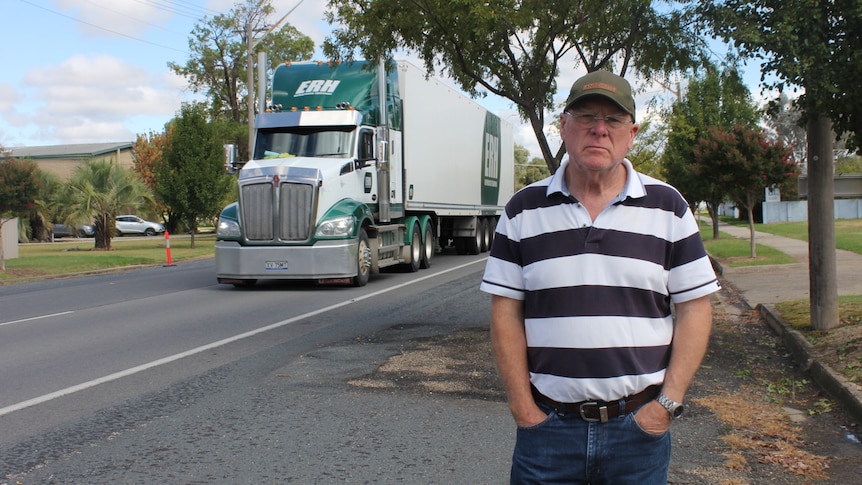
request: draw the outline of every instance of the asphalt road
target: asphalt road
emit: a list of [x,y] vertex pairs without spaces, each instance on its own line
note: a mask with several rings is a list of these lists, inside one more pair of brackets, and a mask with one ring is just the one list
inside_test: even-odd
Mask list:
[[[489,298],[478,291],[484,257],[445,256],[418,274],[385,274],[360,289],[289,284],[265,284],[245,291],[214,283],[212,260],[101,276],[0,288],[0,484],[205,483],[387,483],[464,484],[506,483],[515,430],[494,371],[487,336]],[[862,483],[861,450],[855,430],[838,409],[805,416],[823,396],[815,387],[800,384],[791,398],[770,392],[785,382],[803,383],[804,377],[792,365],[775,337],[735,305],[732,292],[716,300],[717,318],[709,355],[690,392],[687,416],[674,425],[673,484],[745,484]],[[790,409],[802,418],[784,439],[748,424],[784,422]],[[825,479],[812,472],[811,462],[828,463]],[[739,411],[743,424],[725,421],[724,410]]]
[[[477,483],[506,473],[511,431],[502,402],[428,402],[421,396],[379,396],[351,391],[346,379],[371,373],[398,345],[351,345],[385,329],[403,328],[400,338],[416,337],[487,325],[488,300],[474,288],[484,257],[440,256],[431,269],[415,274],[382,274],[364,288],[322,287],[306,284],[263,284],[243,290],[215,283],[212,260],[101,276],[0,288],[0,477],[28,483],[283,483],[311,483],[362,477],[360,481],[428,476],[427,484],[449,475],[443,482]],[[482,450],[464,435],[492,444]],[[492,459],[494,466],[475,466]],[[441,451],[434,458],[428,449]]]

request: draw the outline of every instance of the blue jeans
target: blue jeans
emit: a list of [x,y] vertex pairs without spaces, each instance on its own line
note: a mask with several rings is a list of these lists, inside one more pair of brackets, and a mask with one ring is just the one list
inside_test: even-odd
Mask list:
[[671,452],[671,440],[669,431],[661,435],[653,435],[643,431],[634,419],[635,413],[631,413],[612,419],[605,423],[584,421],[578,414],[559,415],[549,407],[539,404],[544,411],[549,413],[548,418],[536,426],[525,428],[518,428],[510,480],[510,484],[559,484],[666,485]]

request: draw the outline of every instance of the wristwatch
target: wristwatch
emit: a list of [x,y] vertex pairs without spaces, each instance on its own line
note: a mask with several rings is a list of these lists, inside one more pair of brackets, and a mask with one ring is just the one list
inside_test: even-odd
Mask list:
[[684,409],[684,404],[673,401],[664,395],[665,394],[660,393],[656,399],[667,411],[670,415],[672,419],[678,418],[683,415]]

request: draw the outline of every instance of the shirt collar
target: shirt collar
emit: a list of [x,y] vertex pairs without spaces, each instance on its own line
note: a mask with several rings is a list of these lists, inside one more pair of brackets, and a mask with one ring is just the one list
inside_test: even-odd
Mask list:
[[[626,170],[626,183],[623,189],[614,202],[622,201],[629,197],[634,198],[640,198],[646,196],[646,190],[643,182],[628,159],[623,159],[623,165]],[[550,196],[555,193],[560,193],[568,197],[572,197],[565,183],[565,171],[569,161],[568,156],[564,156],[560,166],[553,175],[547,189],[546,195]]]

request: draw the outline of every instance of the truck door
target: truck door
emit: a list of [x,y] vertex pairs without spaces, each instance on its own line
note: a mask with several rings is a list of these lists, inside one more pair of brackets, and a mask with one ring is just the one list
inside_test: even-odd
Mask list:
[[393,211],[403,211],[404,200],[403,173],[404,168],[402,142],[402,131],[390,130],[389,134],[390,140],[389,146],[390,152],[390,202]]
[[377,182],[376,167],[374,163],[377,157],[375,152],[376,144],[376,138],[374,129],[362,128],[358,138],[357,159],[361,168],[355,171],[360,190],[357,200],[366,204],[376,204]]

